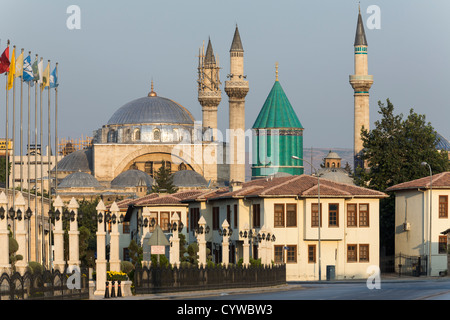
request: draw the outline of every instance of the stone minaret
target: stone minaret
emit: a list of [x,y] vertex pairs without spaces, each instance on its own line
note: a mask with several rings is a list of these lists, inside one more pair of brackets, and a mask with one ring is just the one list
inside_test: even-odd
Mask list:
[[249,90],[248,82],[244,73],[244,52],[239,32],[237,25],[230,51],[230,74],[226,77],[230,79],[225,82],[225,91],[229,98],[229,153],[228,162],[230,166],[230,182],[245,182],[245,154],[246,150],[245,143],[245,98]]
[[203,45],[200,50],[198,71],[199,69],[198,90],[198,99],[202,107],[202,120],[204,129],[210,128],[212,131],[212,140],[217,141],[217,114],[218,106],[221,101],[221,96],[219,72],[220,69],[219,64],[216,60],[210,40],[209,39],[206,54],[205,54]]
[[368,75],[368,58],[367,51],[368,47],[362,18],[360,9],[359,11],[356,34],[354,46],[355,50],[355,74],[350,76],[350,83],[354,91],[354,170],[359,166],[364,168],[364,164],[360,158],[360,154],[363,149],[363,143],[361,137],[361,130],[363,127],[368,130],[370,129],[369,114],[369,91],[373,83],[373,76]]

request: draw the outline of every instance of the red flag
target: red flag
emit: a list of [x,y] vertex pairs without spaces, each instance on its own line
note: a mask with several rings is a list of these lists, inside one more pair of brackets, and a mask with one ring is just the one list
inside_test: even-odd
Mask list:
[[10,62],[9,57],[9,46],[8,46],[3,53],[0,58],[0,74],[2,74],[8,71],[9,71]]

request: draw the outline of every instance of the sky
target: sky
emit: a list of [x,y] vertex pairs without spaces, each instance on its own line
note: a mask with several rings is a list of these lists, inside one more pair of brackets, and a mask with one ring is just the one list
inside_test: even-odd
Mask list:
[[[0,23],[0,51],[4,50],[8,38],[17,48],[51,61],[51,70],[59,62],[58,137],[75,139],[88,136],[108,122],[115,111],[128,102],[147,95],[153,78],[156,94],[176,101],[191,111],[196,120],[201,121],[201,108],[197,99],[197,72],[199,47],[210,38],[221,65],[221,79],[224,84],[229,70],[229,52],[236,25],[238,25],[245,53],[245,71],[250,88],[246,101],[246,128],[251,128],[275,81],[275,64],[279,62],[279,80],[304,128],[304,148],[353,148],[353,91],[349,83],[349,77],[354,71],[353,47],[358,13],[358,0],[324,0],[320,1],[286,0],[248,0],[244,1],[182,0],[148,1],[64,0],[1,0]],[[362,0],[360,4],[368,43],[369,74],[374,75],[374,83],[370,91],[370,126],[379,118],[378,101],[385,102],[388,97],[394,105],[395,112],[407,115],[411,109],[425,117],[441,135],[449,139],[450,135],[448,98],[450,66],[450,20],[448,16],[450,0],[421,1],[409,0],[384,1]],[[222,101],[219,107],[219,129],[226,130],[228,122],[228,100],[222,84]],[[68,29],[67,20],[74,16],[66,8],[76,4],[80,9],[80,29]],[[369,20],[374,12],[367,13],[367,7],[378,5],[380,29],[369,29]],[[5,133],[5,96],[4,89],[0,94],[0,138]],[[4,75],[0,80],[0,88],[5,82]],[[44,124],[47,117],[44,105]]]

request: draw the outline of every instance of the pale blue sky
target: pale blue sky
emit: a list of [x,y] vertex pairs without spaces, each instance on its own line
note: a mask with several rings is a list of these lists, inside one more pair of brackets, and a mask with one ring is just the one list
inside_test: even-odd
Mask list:
[[[14,45],[50,60],[59,63],[60,96],[59,103],[59,137],[77,138],[88,135],[105,124],[116,110],[129,101],[147,95],[153,77],[157,94],[172,99],[189,109],[197,120],[201,120],[201,108],[197,100],[197,57],[199,46],[210,37],[222,67],[221,78],[223,83],[229,70],[229,50],[237,22],[245,51],[245,72],[251,88],[246,101],[246,126],[251,128],[275,80],[275,63],[279,62],[280,82],[304,127],[304,147],[337,148],[353,148],[353,92],[347,77],[354,72],[353,47],[358,11],[358,0],[331,0],[313,1],[291,0],[270,1],[262,0],[231,1],[192,0],[140,1],[72,0],[21,0],[3,1],[0,16],[1,51],[5,48],[7,38]],[[369,73],[374,75],[374,84],[370,92],[371,124],[379,118],[377,102],[390,97],[397,112],[407,114],[410,108],[425,115],[439,133],[450,139],[448,98],[450,66],[450,18],[450,0],[418,1],[405,0],[389,1],[362,1],[361,5],[364,22],[370,16],[365,12],[369,5],[378,5],[381,10],[381,30],[366,30],[369,47]],[[81,30],[70,30],[66,28],[67,7],[74,4],[81,8]],[[224,92],[219,109],[220,129],[225,130],[228,122],[228,99]],[[0,90],[0,117],[4,120],[5,92]],[[0,121],[0,136],[4,136],[4,121]]]

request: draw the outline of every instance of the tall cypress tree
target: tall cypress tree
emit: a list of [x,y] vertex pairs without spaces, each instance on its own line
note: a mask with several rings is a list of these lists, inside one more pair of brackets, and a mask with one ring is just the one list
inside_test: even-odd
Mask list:
[[155,174],[154,179],[155,177],[155,185],[152,186],[151,192],[156,193],[170,193],[168,194],[174,193],[178,191],[178,189],[173,183],[173,178],[170,169],[166,167],[164,160],[162,164],[162,165]]

